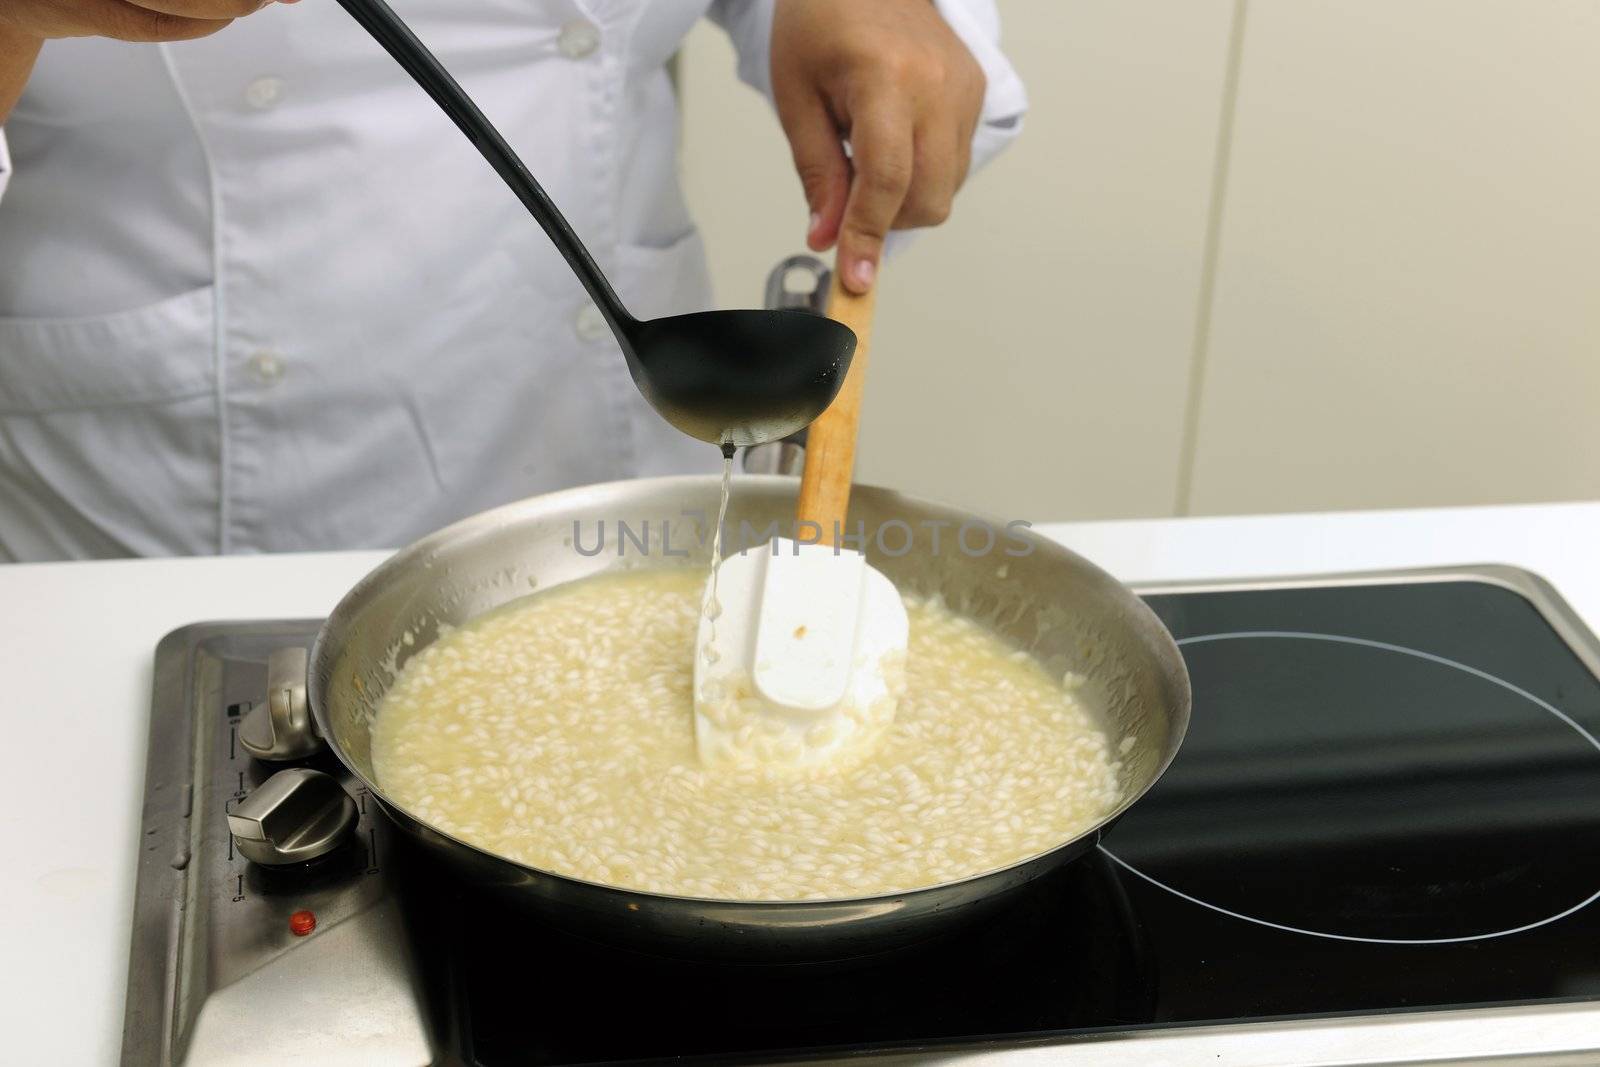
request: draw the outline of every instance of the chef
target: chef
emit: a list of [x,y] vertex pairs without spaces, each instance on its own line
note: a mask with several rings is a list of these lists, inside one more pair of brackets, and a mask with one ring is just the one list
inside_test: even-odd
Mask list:
[[[526,211],[445,117],[333,0],[3,0],[0,20],[0,561],[395,546],[470,513],[524,496],[582,483],[710,468],[718,450],[673,431],[638,396],[604,321]],[[734,40],[741,78],[770,97],[790,144],[808,209],[805,238],[814,251],[837,246],[849,288],[870,288],[889,232],[940,223],[970,167],[994,155],[1017,131],[1026,105],[1022,85],[999,51],[994,0],[397,0],[395,7],[463,84],[541,180],[636,313],[649,317],[712,307],[704,255],[676,175],[677,114],[667,62],[695,21],[708,13]]]

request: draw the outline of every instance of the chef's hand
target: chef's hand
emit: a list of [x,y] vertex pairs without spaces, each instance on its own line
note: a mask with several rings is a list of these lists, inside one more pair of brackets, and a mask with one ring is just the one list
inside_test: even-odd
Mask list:
[[[812,213],[806,243],[819,252],[838,242],[845,286],[858,293],[871,288],[888,230],[936,225],[944,221],[969,168],[971,139],[980,116],[986,82],[979,64],[928,0],[776,0],[771,49],[771,70],[775,103]],[[852,154],[847,158],[841,140],[848,140]]]
[[186,40],[207,36],[227,26],[235,18],[245,16],[263,8],[275,0],[5,0],[0,5],[0,26],[14,36],[26,35],[36,40],[68,37],[97,36],[137,42],[160,42]]

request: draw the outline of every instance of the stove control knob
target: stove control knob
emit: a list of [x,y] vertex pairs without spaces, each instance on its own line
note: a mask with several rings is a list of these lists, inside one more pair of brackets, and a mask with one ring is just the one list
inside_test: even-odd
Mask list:
[[292,768],[278,772],[255,789],[226,816],[239,853],[256,864],[275,866],[306,862],[329,853],[345,841],[357,826],[358,815],[355,803],[336,779],[326,773],[306,768]]
[[303,646],[277,649],[269,656],[267,700],[255,706],[243,719],[238,736],[241,746],[255,758],[267,761],[282,761],[302,759],[316,753],[322,744],[309,711],[306,689],[308,655]]

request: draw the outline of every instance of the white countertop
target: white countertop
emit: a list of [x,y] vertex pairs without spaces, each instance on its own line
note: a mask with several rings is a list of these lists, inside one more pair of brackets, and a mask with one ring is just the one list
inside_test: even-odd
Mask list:
[[[78,1065],[116,1062],[120,1041],[153,653],[162,635],[189,622],[224,619],[320,617],[385,553],[356,553],[0,566],[0,681],[13,754],[0,781],[7,855],[0,873],[0,1026],[9,1063]],[[1283,575],[1471,563],[1509,563],[1533,570],[1552,582],[1592,628],[1600,628],[1600,503],[1046,525],[1038,527],[1128,582]]]

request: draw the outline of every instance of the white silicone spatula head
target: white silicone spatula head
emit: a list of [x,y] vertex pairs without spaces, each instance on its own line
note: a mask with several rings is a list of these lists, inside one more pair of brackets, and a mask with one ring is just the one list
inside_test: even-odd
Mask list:
[[695,674],[696,738],[701,760],[712,765],[820,766],[869,749],[892,720],[903,685],[903,663],[909,632],[905,607],[894,585],[855,551],[779,539],[725,560],[719,568],[717,597],[723,609],[715,620],[702,616]]
[[815,767],[838,763],[871,749],[893,718],[902,689],[909,627],[903,602],[889,579],[869,565],[861,553],[835,546],[846,516],[874,296],[857,296],[844,290],[834,271],[828,314],[852,328],[858,338],[855,358],[835,402],[809,427],[797,515],[802,525],[822,531],[821,543],[803,544],[785,538],[729,557],[720,564],[716,579],[719,614],[702,618],[695,670],[696,739],[700,757],[705,764]]

